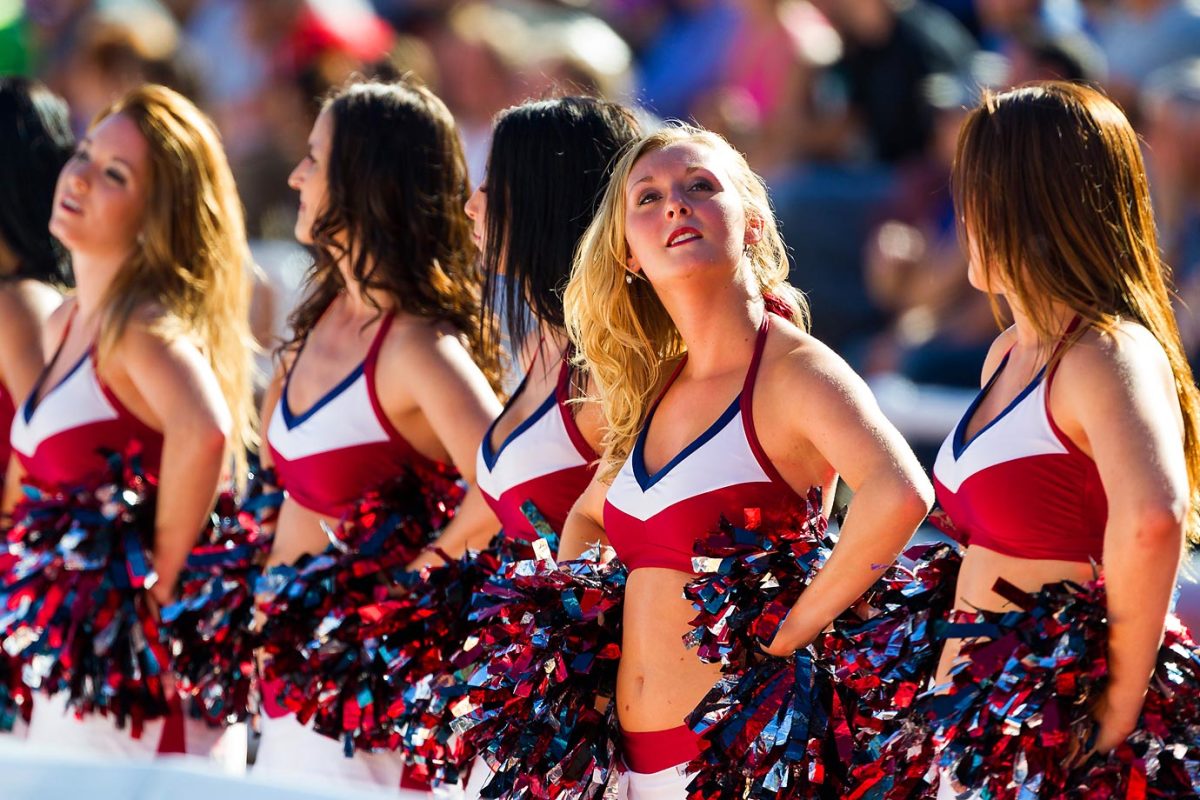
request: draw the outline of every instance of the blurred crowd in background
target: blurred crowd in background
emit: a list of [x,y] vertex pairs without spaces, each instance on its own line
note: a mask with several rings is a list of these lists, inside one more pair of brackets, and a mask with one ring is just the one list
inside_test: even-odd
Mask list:
[[446,100],[461,127],[474,181],[483,179],[491,119],[497,111],[531,97],[582,92],[624,101],[651,118],[689,118],[728,137],[767,179],[794,261],[792,282],[810,295],[816,332],[867,377],[918,448],[938,442],[945,431],[925,430],[925,417],[951,424],[958,412],[939,410],[942,397],[954,406],[978,387],[980,365],[997,326],[989,300],[967,285],[965,259],[956,234],[949,181],[958,125],[982,91],[1049,77],[1097,83],[1121,103],[1143,136],[1163,247],[1180,295],[1179,319],[1194,365],[1200,357],[1200,295],[1200,0],[466,0],[0,0],[0,71],[36,75],[68,100],[78,132],[113,97],[146,80],[167,84],[196,99],[218,122],[237,176],[256,252],[280,294],[264,325],[280,325],[305,265],[290,235],[298,203],[285,178],[303,154],[320,97],[355,74],[379,77],[414,73]]

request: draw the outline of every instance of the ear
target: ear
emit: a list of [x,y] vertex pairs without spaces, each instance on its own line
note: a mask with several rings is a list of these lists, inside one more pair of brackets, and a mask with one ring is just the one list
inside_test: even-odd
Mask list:
[[748,245],[755,244],[761,241],[764,233],[764,223],[761,217],[755,215],[751,216],[747,216],[744,237],[744,244]]

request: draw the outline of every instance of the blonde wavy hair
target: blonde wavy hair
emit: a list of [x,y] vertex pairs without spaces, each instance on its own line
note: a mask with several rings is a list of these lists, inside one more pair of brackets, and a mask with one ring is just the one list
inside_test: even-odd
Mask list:
[[241,203],[216,127],[191,101],[169,88],[148,84],[128,93],[97,115],[91,126],[119,113],[136,125],[149,146],[149,191],[138,245],[115,277],[104,298],[98,344],[101,357],[115,346],[138,309],[152,303],[166,312],[156,328],[164,337],[187,336],[197,341],[217,379],[232,416],[231,448],[237,477],[245,474],[245,448],[254,444],[255,416],[251,379],[253,340],[249,324],[250,274],[251,261]]
[[[1005,287],[1028,314],[1048,352],[1062,335],[1054,304],[1064,304],[1085,321],[1059,351],[1058,358],[1091,327],[1112,334],[1122,320],[1134,320],[1147,328],[1165,350],[1174,376],[1177,398],[1184,422],[1184,446],[1192,501],[1187,524],[1188,539],[1200,545],[1200,395],[1185,355],[1171,303],[1168,268],[1160,253],[1146,172],[1137,135],[1118,105],[1094,88],[1063,82],[1042,82],[998,94],[989,92],[968,116],[960,132],[952,182],[961,238],[987,257],[981,260],[986,286],[996,281]],[[1001,322],[995,295],[991,295],[993,309]]]
[[725,160],[733,186],[745,207],[746,217],[761,222],[761,239],[747,246],[744,258],[770,308],[806,331],[809,323],[807,302],[801,293],[787,283],[790,266],[763,180],[751,170],[744,156],[718,134],[678,122],[635,141],[619,157],[597,213],[580,242],[563,299],[568,332],[577,349],[577,359],[593,377],[608,427],[603,440],[605,455],[600,471],[601,480],[611,481],[630,452],[669,363],[682,356],[687,347],[651,284],[642,279],[626,284],[627,263],[630,253],[626,239],[625,192],[632,171],[641,157],[677,144],[694,143],[705,146]]

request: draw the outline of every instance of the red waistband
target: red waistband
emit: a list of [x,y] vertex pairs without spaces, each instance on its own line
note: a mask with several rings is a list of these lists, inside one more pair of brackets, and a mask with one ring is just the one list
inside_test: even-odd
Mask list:
[[625,765],[631,771],[643,774],[650,774],[690,762],[700,753],[699,736],[685,725],[674,728],[659,731],[637,732],[621,730],[622,744],[622,753]]

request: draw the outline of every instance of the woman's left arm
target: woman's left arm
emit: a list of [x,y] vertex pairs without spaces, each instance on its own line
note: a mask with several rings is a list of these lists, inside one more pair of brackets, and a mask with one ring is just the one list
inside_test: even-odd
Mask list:
[[1145,330],[1119,330],[1114,334],[1073,347],[1062,360],[1053,387],[1052,407],[1060,426],[1069,434],[1083,434],[1079,443],[1095,460],[1107,499],[1108,513],[1103,550],[1109,630],[1109,683],[1095,714],[1100,726],[1094,748],[1108,753],[1135,729],[1156,659],[1182,553],[1189,500],[1189,485],[1183,446],[1182,422],[1172,374],[1164,352]]
[[[501,404],[457,336],[443,333],[434,337],[431,347],[412,342],[407,362],[412,364],[412,373],[421,379],[412,381],[410,391],[437,438],[447,450],[454,465],[469,485],[468,491],[454,518],[432,544],[451,557],[461,556],[467,549],[483,547],[501,527],[475,483],[476,452],[488,428],[501,411]],[[428,564],[440,563],[440,557],[427,551],[409,566],[415,569]]]
[[226,445],[232,417],[212,370],[198,348],[183,336],[167,338],[145,323],[131,322],[113,354],[161,428],[163,439],[154,539],[154,567],[158,578],[149,593],[161,606],[173,601],[178,578],[210,512],[214,502],[226,454]]
[[771,418],[783,421],[788,435],[809,442],[855,492],[833,553],[789,613],[766,652],[785,656],[809,643],[839,615],[851,606],[896,558],[926,514],[932,501],[932,488],[914,454],[894,427],[883,415],[865,383],[833,352],[813,341],[815,352],[795,355],[782,386],[773,391]]

